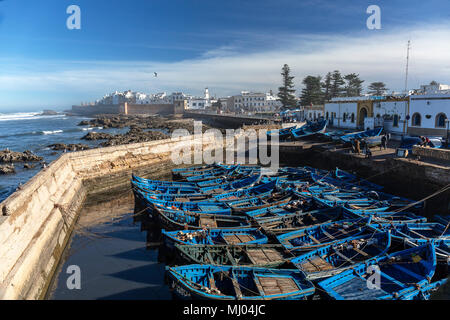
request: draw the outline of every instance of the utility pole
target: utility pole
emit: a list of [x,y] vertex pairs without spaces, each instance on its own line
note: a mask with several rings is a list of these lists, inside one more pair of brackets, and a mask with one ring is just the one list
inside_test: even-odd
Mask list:
[[411,46],[410,45],[411,41],[409,40],[408,39],[407,50],[407,54],[406,69],[405,86],[405,93],[407,93],[408,83],[408,79],[409,63],[409,55]]

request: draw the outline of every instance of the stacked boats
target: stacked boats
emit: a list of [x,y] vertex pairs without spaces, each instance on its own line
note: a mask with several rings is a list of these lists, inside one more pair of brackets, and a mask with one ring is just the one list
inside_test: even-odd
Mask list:
[[213,164],[172,170],[174,181],[151,180],[132,175],[132,185],[137,203],[145,213],[161,229],[162,247],[167,264],[166,277],[174,297],[184,299],[241,300],[270,299],[386,299],[425,300],[446,281],[450,259],[450,235],[448,216],[439,216],[436,222],[430,222],[419,214],[423,208],[420,203],[383,192],[383,187],[339,169],[328,171],[308,167],[282,168],[268,176],[257,166],[231,166]]
[[306,137],[310,137],[317,134],[325,133],[328,121],[323,119],[315,121],[308,121],[303,125],[299,127],[295,126],[280,129],[272,130],[267,132],[267,136],[269,140],[275,135],[277,135],[279,140],[280,141],[295,140],[299,140]]

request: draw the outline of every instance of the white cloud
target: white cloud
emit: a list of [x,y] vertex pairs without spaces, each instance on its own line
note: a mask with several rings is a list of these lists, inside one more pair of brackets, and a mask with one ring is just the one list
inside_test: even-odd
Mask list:
[[[128,62],[84,61],[49,62],[43,61],[33,62],[33,70],[19,72],[19,67],[0,73],[0,87],[3,91],[14,90],[48,91],[50,102],[52,92],[78,92],[81,100],[85,101],[89,97],[100,97],[105,93],[115,90],[135,89],[147,92],[181,90],[198,95],[206,85],[216,95],[224,95],[236,93],[243,89],[265,91],[271,89],[276,90],[280,82],[280,69],[284,63],[289,64],[294,75],[298,92],[301,87],[301,79],[307,75],[323,75],[336,69],[346,73],[356,72],[368,83],[375,81],[384,81],[391,90],[402,90],[404,84],[406,45],[408,38],[412,41],[410,72],[410,87],[416,87],[432,80],[450,83],[450,43],[447,39],[450,32],[450,25],[436,25],[422,28],[417,27],[413,30],[375,31],[366,31],[350,35],[287,35],[275,42],[273,35],[269,38],[273,45],[263,51],[247,53],[234,46],[225,46],[206,52],[200,58],[170,63],[151,61]],[[51,66],[51,71],[45,71],[46,65]],[[157,79],[152,76],[154,71],[158,72]],[[68,105],[80,101],[67,101]]]

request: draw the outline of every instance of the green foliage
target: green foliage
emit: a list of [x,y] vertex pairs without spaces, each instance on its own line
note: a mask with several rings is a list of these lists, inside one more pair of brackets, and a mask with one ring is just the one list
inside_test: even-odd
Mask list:
[[294,77],[290,75],[290,70],[289,65],[285,64],[282,69],[281,76],[282,74],[282,85],[279,89],[278,96],[283,108],[295,108],[296,106],[295,92],[294,85],[293,81]]

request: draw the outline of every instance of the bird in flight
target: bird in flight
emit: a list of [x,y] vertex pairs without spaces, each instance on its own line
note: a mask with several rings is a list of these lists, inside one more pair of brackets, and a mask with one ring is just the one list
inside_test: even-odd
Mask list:
[[157,77],[157,72],[154,72],[154,77]]

